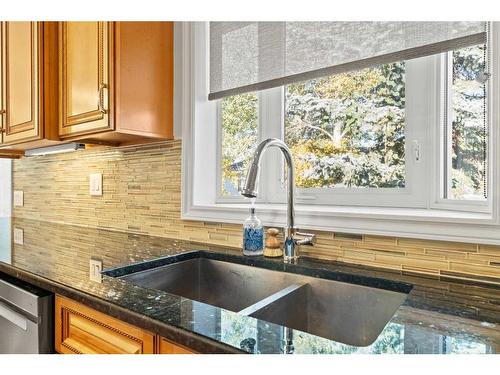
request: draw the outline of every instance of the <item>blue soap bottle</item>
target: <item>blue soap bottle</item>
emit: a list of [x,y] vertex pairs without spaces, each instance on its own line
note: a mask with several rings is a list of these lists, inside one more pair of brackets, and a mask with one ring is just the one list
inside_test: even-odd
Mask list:
[[244,221],[243,226],[243,254],[249,256],[258,256],[263,254],[264,244],[264,229],[262,225],[260,220],[255,216],[255,209],[253,206],[250,210],[250,216]]

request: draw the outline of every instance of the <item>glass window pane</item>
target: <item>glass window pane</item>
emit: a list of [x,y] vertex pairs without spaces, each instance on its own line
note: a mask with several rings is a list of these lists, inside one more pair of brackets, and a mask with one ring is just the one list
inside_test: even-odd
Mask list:
[[285,139],[294,156],[297,172],[296,183],[299,188],[363,187],[380,188],[405,188],[405,62],[398,62],[374,67],[354,72],[345,73],[286,86],[285,95]]
[[258,98],[256,93],[248,93],[224,98],[221,101],[221,131],[222,135],[221,176],[221,192],[223,196],[239,196],[238,190],[244,176],[245,171],[244,169],[248,164],[252,155],[252,151],[256,147],[258,138]]
[[487,198],[486,179],[487,149],[486,84],[477,80],[478,74],[485,70],[485,44],[453,51],[452,56],[452,68],[450,104],[450,114],[451,133],[448,138],[448,150],[451,154],[451,168],[448,185],[448,198],[464,200],[483,200]]

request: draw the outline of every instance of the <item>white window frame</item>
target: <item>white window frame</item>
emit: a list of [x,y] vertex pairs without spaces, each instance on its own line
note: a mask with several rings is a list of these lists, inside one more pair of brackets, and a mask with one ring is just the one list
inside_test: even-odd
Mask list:
[[[456,241],[480,243],[500,244],[500,228],[498,198],[500,194],[499,173],[495,173],[499,167],[497,146],[499,139],[497,130],[500,106],[498,102],[500,83],[500,64],[491,63],[493,69],[489,94],[489,113],[490,135],[489,139],[490,197],[489,207],[479,207],[478,202],[463,203],[463,208],[448,201],[441,201],[438,183],[428,183],[426,187],[434,192],[423,207],[374,207],[363,203],[359,205],[320,205],[308,204],[306,199],[296,199],[296,221],[299,228],[307,229]],[[220,222],[241,223],[248,214],[248,202],[233,201],[225,202],[218,200],[219,177],[218,158],[218,115],[216,102],[208,102],[208,24],[203,22],[182,23],[182,40],[181,47],[182,63],[176,78],[182,80],[181,89],[175,93],[181,97],[180,103],[182,127],[182,202],[181,219]],[[266,225],[280,226],[285,222],[286,208],[284,203],[279,203],[268,196],[264,196],[257,204],[258,215]],[[441,140],[435,132],[427,132],[427,141],[423,142],[421,152],[431,160],[426,175],[439,174],[438,156],[434,151]],[[269,120],[281,118],[283,109],[265,103],[273,102],[272,95],[278,94],[276,89],[262,92],[258,116],[267,116]],[[423,105],[429,106],[434,117],[427,116],[425,122],[439,120],[441,108],[434,98],[429,98],[429,102]],[[270,167],[261,178],[261,186],[280,170],[279,163],[267,163]],[[491,38],[492,45],[499,46],[499,24],[493,23]],[[439,74],[440,64],[438,60],[428,75]],[[493,48],[492,61],[498,61],[499,48]],[[270,134],[261,134],[264,138]]]
[[[498,79],[488,79],[486,86],[487,94],[486,98],[487,116],[489,135],[487,139],[487,171],[486,175],[487,185],[487,200],[457,200],[444,197],[444,191],[448,188],[445,184],[444,174],[448,173],[447,180],[451,177],[451,170],[445,171],[445,165],[451,165],[451,156],[446,149],[445,138],[451,136],[450,119],[446,117],[446,112],[450,112],[451,101],[450,96],[450,90],[446,90],[445,85],[451,81],[451,74],[452,52],[440,56],[436,61],[434,70],[436,75],[434,95],[445,92],[449,95],[447,99],[434,97],[430,104],[434,107],[432,111],[435,117],[432,121],[437,121],[439,125],[431,129],[433,144],[432,153],[434,177],[431,181],[433,193],[429,208],[433,208],[459,211],[493,212],[493,191],[492,186],[495,182],[494,170],[492,166],[496,164],[495,158],[497,154],[495,138],[498,132],[497,115],[494,116],[494,112],[498,113],[493,104],[492,97],[498,97],[494,92],[494,84],[498,85]],[[495,26],[489,42],[488,51],[493,45],[494,40],[498,44],[499,27]],[[490,55],[489,59],[499,60]],[[498,55],[498,47],[494,52]],[[490,60],[488,65],[493,65]],[[445,156],[450,159],[445,161]]]
[[[427,191],[428,187],[426,171],[430,161],[422,149],[427,141],[429,124],[420,125],[418,119],[427,117],[427,96],[423,94],[432,82],[432,58],[417,59],[407,62],[406,75],[407,88],[406,95],[407,107],[412,108],[406,115],[405,137],[408,141],[405,147],[405,161],[407,172],[405,188],[335,188],[325,189],[319,188],[297,189],[296,202],[307,204],[357,206],[372,206],[375,201],[377,207],[426,207]],[[260,123],[260,129],[265,129],[265,134],[260,138],[264,139],[272,136],[283,139],[284,107],[284,89],[280,87],[262,92],[261,97],[266,98],[261,103],[266,108],[262,111],[268,113],[277,112],[270,116],[262,116]],[[284,174],[283,163],[281,156],[278,152],[266,157],[268,165],[275,166],[270,174],[263,178],[270,182],[263,186],[267,203],[274,203],[283,202],[285,198]],[[414,156],[416,146],[421,148],[419,161]],[[218,202],[223,203],[227,198],[219,197]]]

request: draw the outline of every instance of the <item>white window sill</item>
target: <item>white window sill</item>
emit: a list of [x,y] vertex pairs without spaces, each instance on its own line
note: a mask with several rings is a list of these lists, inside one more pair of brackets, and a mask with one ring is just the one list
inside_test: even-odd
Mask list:
[[[295,217],[297,228],[304,229],[359,234],[366,234],[464,242],[494,244],[500,245],[500,227],[491,214],[487,213],[477,213],[440,210],[368,207],[340,206],[295,205]],[[181,219],[203,221],[241,224],[248,215],[249,204],[235,203],[231,204],[195,205],[183,209]],[[257,215],[266,226],[282,227],[286,220],[286,204],[256,204]]]

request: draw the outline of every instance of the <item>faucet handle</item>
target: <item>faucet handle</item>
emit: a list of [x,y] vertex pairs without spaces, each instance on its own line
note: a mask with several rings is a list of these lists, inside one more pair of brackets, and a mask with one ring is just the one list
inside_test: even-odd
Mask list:
[[308,245],[313,246],[316,242],[317,239],[316,234],[301,232],[296,232],[295,235],[298,236],[305,237],[302,239],[296,240],[296,243],[299,245]]

